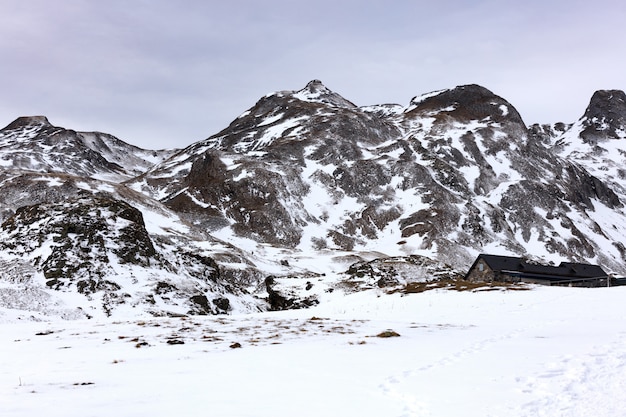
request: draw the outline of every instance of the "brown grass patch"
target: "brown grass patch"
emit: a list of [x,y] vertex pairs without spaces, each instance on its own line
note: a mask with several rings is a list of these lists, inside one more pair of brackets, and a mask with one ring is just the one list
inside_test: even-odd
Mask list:
[[405,294],[419,293],[435,289],[445,289],[459,291],[469,291],[473,292],[486,291],[511,290],[519,291],[520,290],[528,290],[531,288],[525,284],[519,283],[491,282],[475,282],[457,279],[443,279],[441,280],[426,282],[412,282],[405,285],[404,287],[390,291],[389,293],[395,293],[399,292]]

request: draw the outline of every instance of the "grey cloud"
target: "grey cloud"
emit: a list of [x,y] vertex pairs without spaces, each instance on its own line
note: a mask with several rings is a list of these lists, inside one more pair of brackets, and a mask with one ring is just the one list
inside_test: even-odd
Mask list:
[[317,78],[358,105],[389,102],[405,104],[416,94],[467,83],[479,83],[512,102],[527,122],[573,121],[582,114],[593,91],[602,88],[624,88],[620,69],[625,62],[620,50],[624,32],[625,8],[613,1],[582,2],[449,1],[432,2],[410,1],[264,1],[112,1],[68,0],[63,2],[6,0],[0,20],[0,54],[2,61],[0,116],[6,123],[23,114],[45,113],[55,123],[82,130],[103,130],[142,147],[182,146],[216,133],[263,95],[275,90],[302,88],[310,79]]

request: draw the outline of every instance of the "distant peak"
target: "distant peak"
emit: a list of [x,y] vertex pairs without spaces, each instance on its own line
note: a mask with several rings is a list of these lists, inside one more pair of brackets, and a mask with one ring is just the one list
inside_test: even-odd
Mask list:
[[495,99],[499,98],[490,90],[482,86],[475,84],[470,84],[468,85],[462,85],[442,92],[442,95],[448,99],[464,102],[470,102],[488,99]]
[[626,95],[624,91],[615,89],[610,90],[599,90],[594,93],[592,97],[592,101],[597,100],[611,101],[623,103],[626,101]]
[[621,90],[598,90],[593,95],[582,119],[585,128],[581,133],[581,137],[588,142],[595,142],[600,139],[605,138],[621,138],[623,134],[621,133],[626,127],[626,94]]
[[480,85],[476,84],[470,84],[466,85],[456,86],[453,90],[461,90],[475,94],[490,95],[492,96],[495,95],[492,91]]
[[475,84],[468,84],[449,89],[440,90],[414,97],[405,111],[406,114],[414,111],[443,112],[450,114],[462,119],[471,120],[482,120],[489,117],[492,121],[498,121],[506,119],[523,125],[523,122],[516,109],[506,100],[498,96],[488,89],[482,86]]
[[486,88],[475,84],[470,84],[454,87],[456,88],[439,90],[417,96],[411,100],[411,105],[416,106],[424,102],[430,101],[437,102],[459,102],[473,101],[487,97],[498,97],[496,95]]
[[329,91],[327,87],[320,80],[316,79],[313,80],[312,80],[306,85],[305,89],[307,89],[314,92],[322,90],[325,91]]
[[308,83],[304,88],[294,93],[293,96],[302,101],[316,102],[338,107],[346,107],[351,108],[356,107],[356,105],[343,97],[327,88],[320,80],[314,79]]
[[613,115],[622,117],[626,116],[626,94],[621,90],[598,90],[593,94],[589,105],[586,110],[585,115],[586,117],[590,118],[599,116],[600,114],[605,115],[608,113],[612,113]]
[[34,127],[39,126],[46,127],[50,127],[52,126],[48,119],[44,116],[39,115],[37,116],[25,116],[19,117],[12,122],[7,126],[3,129],[16,129],[28,127]]

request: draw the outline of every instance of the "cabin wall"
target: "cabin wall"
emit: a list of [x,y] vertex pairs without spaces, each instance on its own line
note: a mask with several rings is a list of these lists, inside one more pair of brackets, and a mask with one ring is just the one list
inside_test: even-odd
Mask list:
[[523,281],[520,274],[516,273],[508,273],[502,272],[498,274],[497,273],[494,279],[496,281],[510,283],[518,283]]
[[466,279],[471,282],[490,282],[494,281],[495,276],[494,272],[487,264],[483,259],[480,259],[467,274]]

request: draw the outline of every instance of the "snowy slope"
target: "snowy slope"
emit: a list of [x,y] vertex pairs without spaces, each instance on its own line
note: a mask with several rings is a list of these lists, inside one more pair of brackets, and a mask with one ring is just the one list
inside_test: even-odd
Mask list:
[[[128,415],[149,414],[155,417],[177,415],[274,416],[278,413],[307,416],[332,415],[387,416],[496,416],[503,417],[568,416],[618,417],[626,407],[626,331],[623,287],[608,289],[542,288],[524,291],[455,292],[436,291],[404,296],[368,291],[335,298],[309,310],[222,317],[165,318],[138,320],[4,323],[1,327],[0,390],[3,417],[22,417],[43,414],[53,417]],[[395,337],[376,337],[390,330],[400,335]]]

